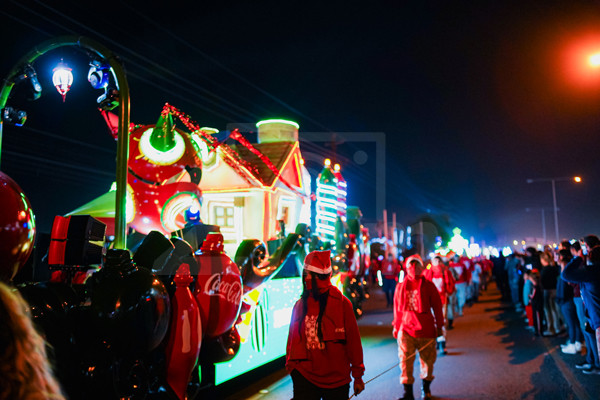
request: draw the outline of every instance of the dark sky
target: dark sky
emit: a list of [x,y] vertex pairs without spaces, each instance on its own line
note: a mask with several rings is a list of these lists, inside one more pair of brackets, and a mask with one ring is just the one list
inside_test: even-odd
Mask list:
[[[584,183],[556,182],[561,237],[579,237],[588,233],[600,234],[600,214],[596,208],[600,192],[600,72],[582,68],[586,52],[600,49],[600,4],[595,1],[497,1],[267,2],[201,2],[185,6],[173,1],[148,7],[147,2],[99,2],[61,1],[49,6],[40,1],[5,1],[0,11],[3,52],[0,62],[2,78],[35,45],[54,36],[77,34],[97,40],[123,59],[130,85],[132,122],[144,124],[155,123],[165,101],[190,114],[201,125],[225,129],[229,122],[252,122],[278,116],[299,122],[301,132],[385,132],[386,141],[386,206],[405,225],[426,212],[462,228],[466,235],[500,244],[530,236],[542,237],[541,208],[546,208],[547,238],[555,239],[550,182],[526,184],[526,179],[583,176]],[[41,56],[35,67],[45,88],[43,98],[33,103],[19,102],[17,94],[8,104],[23,106],[30,116],[24,129],[5,126],[1,168],[24,188],[44,230],[56,214],[65,213],[106,191],[113,179],[115,147],[95,106],[96,92],[86,82],[87,69],[84,57],[67,48]],[[364,144],[370,158],[366,165],[353,164],[353,155],[361,148],[359,143],[338,144],[339,155],[349,162],[344,168],[349,185],[349,201],[360,206],[368,219],[376,219],[373,193],[375,185],[373,146]],[[65,104],[48,82],[53,66],[61,57],[74,65],[75,82]]]

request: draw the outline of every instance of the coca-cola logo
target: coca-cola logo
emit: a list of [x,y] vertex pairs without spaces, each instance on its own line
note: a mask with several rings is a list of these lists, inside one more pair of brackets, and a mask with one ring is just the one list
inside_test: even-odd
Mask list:
[[241,284],[238,280],[231,282],[223,282],[221,278],[223,274],[217,273],[209,277],[204,286],[204,293],[210,296],[218,296],[224,300],[231,303],[237,307],[241,302],[242,288]]

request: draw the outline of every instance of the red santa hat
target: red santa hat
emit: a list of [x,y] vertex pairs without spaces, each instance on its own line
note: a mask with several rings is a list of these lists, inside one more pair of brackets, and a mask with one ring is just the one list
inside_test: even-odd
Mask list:
[[408,266],[412,261],[416,261],[420,263],[423,267],[424,265],[423,261],[420,256],[421,255],[416,254],[407,258],[405,262],[405,267],[409,267]]
[[329,274],[332,272],[331,261],[331,254],[330,250],[322,251],[318,251],[316,250],[309,253],[306,257],[304,263],[304,269],[308,271],[314,272],[318,274]]

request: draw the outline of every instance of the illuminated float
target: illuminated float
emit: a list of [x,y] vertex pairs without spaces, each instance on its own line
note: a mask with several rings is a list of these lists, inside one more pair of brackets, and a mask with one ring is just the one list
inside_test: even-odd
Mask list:
[[[35,311],[34,318],[56,350],[59,378],[72,398],[95,395],[105,398],[195,398],[204,387],[218,385],[284,355],[292,307],[302,291],[301,274],[304,255],[316,248],[332,248],[336,271],[332,281],[343,289],[360,316],[360,304],[366,298],[361,277],[367,262],[365,231],[360,222],[360,210],[351,208],[346,216],[346,188],[339,166],[327,169],[334,184],[328,191],[334,224],[331,238],[311,234],[311,177],[304,166],[298,139],[298,124],[280,119],[258,122],[258,143],[249,143],[237,129],[228,135],[239,144],[229,146],[216,140],[215,129],[198,127],[188,116],[167,104],[155,125],[131,125],[127,185],[127,220],[130,232],[127,239],[129,251],[109,249],[114,229],[115,191],[110,191],[64,216],[55,217],[48,259],[53,271],[51,281],[24,284],[20,289]],[[26,200],[20,201],[14,233],[20,245],[13,262],[22,266],[33,241],[34,227],[33,215]],[[18,200],[24,195],[6,179],[2,194]],[[18,268],[5,268],[3,279],[10,280]],[[177,120],[183,123],[187,132],[175,126]]]

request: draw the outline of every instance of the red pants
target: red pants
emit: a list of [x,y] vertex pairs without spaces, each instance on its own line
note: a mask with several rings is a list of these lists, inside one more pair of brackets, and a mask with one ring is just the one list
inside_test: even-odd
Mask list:
[[528,322],[528,326],[534,326],[533,314],[533,310],[531,304],[530,304],[526,306],[525,307],[526,315]]

